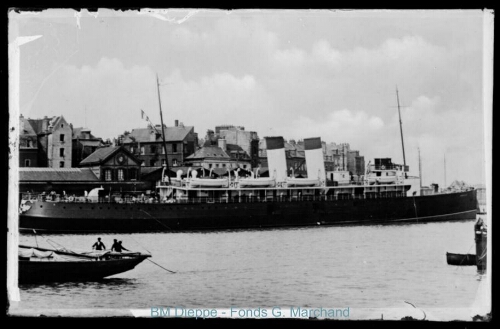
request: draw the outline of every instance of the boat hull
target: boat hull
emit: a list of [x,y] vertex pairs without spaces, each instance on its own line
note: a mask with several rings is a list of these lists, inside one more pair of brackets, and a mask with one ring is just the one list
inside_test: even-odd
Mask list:
[[58,233],[85,232],[138,232],[237,229],[271,227],[286,227],[328,225],[350,225],[407,222],[426,222],[476,219],[477,206],[475,190],[465,192],[409,197],[315,201],[295,201],[200,203],[123,204],[107,203],[64,203],[35,201],[29,210],[20,215],[20,229],[29,232],[33,230]]
[[19,283],[22,284],[30,283],[82,281],[93,281],[102,279],[106,277],[132,270],[135,266],[142,262],[148,256],[136,256],[138,257],[123,259],[116,259],[101,261],[76,261],[72,262],[62,261],[39,261],[19,260]]

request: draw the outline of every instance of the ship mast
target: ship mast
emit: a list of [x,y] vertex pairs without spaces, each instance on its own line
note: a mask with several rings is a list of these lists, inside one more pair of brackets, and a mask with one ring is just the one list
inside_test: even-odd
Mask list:
[[400,126],[401,140],[402,144],[403,158],[404,164],[403,171],[406,171],[406,165],[405,156],[404,145],[402,127],[402,122],[401,118],[400,107],[398,91],[398,90],[396,86],[396,91],[398,107],[399,118]]
[[168,161],[167,147],[166,146],[165,135],[163,119],[161,103],[159,86],[159,82],[158,75],[157,76],[157,87],[159,104],[160,116],[161,121],[162,135],[163,145],[165,156],[165,160],[169,185],[171,184],[171,182],[169,172],[170,171]]
[[420,184],[420,188],[422,188],[422,177],[421,162],[420,152],[420,148],[418,148],[419,165],[419,170]]
[[446,188],[446,158],[444,153],[444,186],[445,184],[444,188]]

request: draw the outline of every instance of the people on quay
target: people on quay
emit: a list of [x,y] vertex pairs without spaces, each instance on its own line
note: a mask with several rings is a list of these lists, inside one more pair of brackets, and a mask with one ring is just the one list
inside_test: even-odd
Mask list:
[[99,237],[92,247],[92,249],[99,250],[106,250],[106,248],[103,242],[102,242],[100,237]]

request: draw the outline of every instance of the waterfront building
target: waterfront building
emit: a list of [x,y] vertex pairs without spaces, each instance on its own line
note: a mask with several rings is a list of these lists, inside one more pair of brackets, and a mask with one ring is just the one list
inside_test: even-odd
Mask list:
[[94,188],[100,186],[100,182],[94,173],[91,168],[47,168],[23,167],[19,169],[19,192],[26,193],[26,192],[35,193],[40,193],[45,192],[48,194],[53,191],[60,195],[71,194],[83,195],[84,191],[89,191]]
[[251,160],[247,153],[242,148],[237,145],[228,146],[224,138],[217,139],[218,145],[212,145],[204,146],[191,155],[186,157],[184,165],[187,166],[199,167],[216,172],[217,175],[224,174],[227,170],[231,170],[239,168],[247,170],[252,170]]
[[99,180],[107,182],[118,181],[136,181],[140,178],[141,166],[141,161],[123,146],[107,146],[98,149],[86,158],[80,162],[79,167],[91,168],[94,173]]
[[215,126],[215,134],[220,138],[225,139],[228,146],[228,148],[236,149],[244,151],[250,159],[252,169],[258,167],[259,154],[258,156],[259,148],[259,138],[257,132],[251,131],[246,131],[244,127],[241,126],[224,125],[220,126]]
[[[72,148],[72,129],[71,125],[67,123],[63,116],[55,116],[49,119],[46,115],[43,119],[25,119],[21,114],[20,121],[21,126],[20,137],[21,142],[20,149],[20,167],[31,167],[35,166],[39,167],[62,168],[71,168]],[[36,152],[36,162],[34,155]],[[34,144],[35,140],[36,135],[36,145]]]
[[[140,160],[143,166],[150,167],[160,167],[165,165],[165,152],[163,142],[161,124],[154,127],[140,128],[135,129],[120,136],[117,141],[117,145],[121,145]],[[194,126],[185,126],[177,120],[175,120],[175,125],[171,127],[164,126],[168,161],[169,167],[174,167],[181,166],[186,157],[194,153],[198,142],[198,137],[194,130]]]
[[87,128],[73,128],[72,145],[72,167],[78,167],[81,161],[86,158],[93,153],[99,148],[106,146],[102,139],[95,136],[91,134],[91,130]]
[[38,140],[37,135],[30,123],[30,122],[21,115],[20,120],[19,151],[19,167],[38,167]]

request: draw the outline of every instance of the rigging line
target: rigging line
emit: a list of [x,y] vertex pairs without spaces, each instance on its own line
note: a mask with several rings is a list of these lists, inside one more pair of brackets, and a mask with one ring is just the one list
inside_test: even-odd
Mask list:
[[147,249],[135,239],[131,236],[133,235],[128,236],[135,241],[139,246],[145,250],[150,254],[152,254],[151,251],[150,251]]
[[173,271],[167,269],[156,263],[148,258],[147,259],[147,260],[163,269],[167,271],[172,273],[176,273],[177,272]]
[[151,215],[147,212],[141,209],[139,210],[145,213],[160,224],[161,225],[165,227],[170,230],[172,230],[172,229],[159,221],[158,219]]
[[[139,245],[150,254],[152,254],[152,252],[147,249],[135,239],[130,235],[129,237],[131,238]],[[152,261],[148,258],[146,259],[149,261],[150,261],[156,265],[172,273],[176,273],[176,272],[169,270],[156,263]]]

